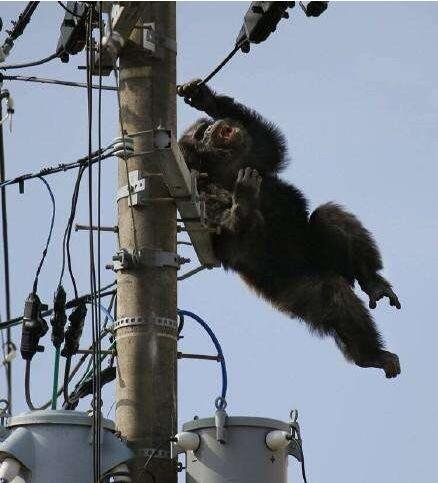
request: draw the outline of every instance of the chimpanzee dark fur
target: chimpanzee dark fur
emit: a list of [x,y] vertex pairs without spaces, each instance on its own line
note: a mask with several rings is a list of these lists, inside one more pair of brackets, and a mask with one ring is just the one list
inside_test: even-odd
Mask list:
[[253,288],[276,307],[292,317],[300,318],[309,324],[311,330],[321,335],[332,335],[347,359],[362,367],[382,368],[388,378],[397,376],[400,372],[398,356],[385,350],[382,339],[368,310],[352,290],[356,279],[368,296],[370,308],[376,308],[376,302],[384,296],[388,297],[391,305],[400,308],[400,304],[390,285],[378,272],[382,267],[381,257],[373,239],[357,218],[331,202],[318,208],[309,216],[307,201],[298,189],[277,176],[286,163],[286,147],[284,138],[274,125],[266,121],[257,113],[225,96],[219,96],[198,81],[193,81],[178,88],[178,92],[188,104],[204,112],[213,119],[200,119],[184,133],[179,144],[189,168],[208,174],[207,180],[200,180],[199,189],[205,193],[208,217],[211,223],[220,226],[220,233],[214,236],[215,253],[225,268],[235,270]]

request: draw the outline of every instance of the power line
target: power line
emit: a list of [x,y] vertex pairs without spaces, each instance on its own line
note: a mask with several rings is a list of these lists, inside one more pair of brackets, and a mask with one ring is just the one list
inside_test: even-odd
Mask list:
[[[91,302],[97,298],[90,293],[89,293],[72,299],[66,302],[66,309],[70,309],[76,307],[80,304],[84,302],[86,303]],[[0,323],[0,331],[19,325],[22,322],[23,316],[19,316],[5,321]],[[100,298],[114,295],[115,291],[113,290],[108,291],[108,289],[115,286],[117,282],[113,282],[102,288]],[[53,309],[49,309],[41,313],[43,318],[50,315],[53,313]]]
[[3,70],[18,69],[30,67],[37,66],[50,62],[50,61],[59,57],[62,51],[62,49],[58,49],[57,51],[50,55],[44,58],[34,61],[18,64],[13,64],[1,66],[0,64],[0,69]]
[[[71,87],[88,88],[86,83],[75,82],[58,79],[41,78],[34,76],[6,75],[0,74],[0,84],[3,80],[16,81],[29,82],[34,83],[49,84],[67,86]],[[99,89],[103,90],[116,91],[118,87],[112,86],[101,86],[94,84],[92,86],[93,89]]]
[[[8,320],[11,316],[11,302],[10,279],[9,250],[8,228],[7,205],[6,191],[3,186],[1,189],[1,206],[3,248],[4,272],[5,294],[5,314]],[[0,185],[5,181],[5,163],[4,150],[3,129],[3,125],[0,125]],[[9,405],[9,410],[12,406],[12,372],[11,361],[8,361],[5,365],[7,389],[7,397]],[[11,331],[9,327],[6,332],[6,343],[9,349],[11,342]],[[0,118],[2,118],[2,113],[1,94],[0,97]],[[4,349],[3,335],[2,337],[2,344]]]
[[[69,163],[61,163],[57,166],[48,167],[40,169],[38,172],[24,174],[8,180],[6,180],[0,183],[0,188],[15,184],[21,184],[28,180],[36,178],[44,177],[61,172],[64,172],[73,169],[84,167],[88,165],[89,161],[88,154],[87,156],[80,158],[76,161]],[[98,151],[94,151],[91,161],[91,164],[98,162]],[[105,155],[101,156],[100,160],[103,160],[112,157],[113,155],[112,151]],[[113,147],[111,145],[104,149],[101,154]]]

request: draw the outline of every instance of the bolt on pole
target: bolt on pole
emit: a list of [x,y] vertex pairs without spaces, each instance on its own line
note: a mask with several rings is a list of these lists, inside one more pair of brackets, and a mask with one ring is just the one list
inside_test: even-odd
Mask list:
[[[117,272],[117,318],[128,321],[118,327],[116,333],[118,359],[116,393],[116,425],[122,436],[141,457],[133,466],[133,483],[148,481],[151,472],[160,483],[177,483],[177,473],[169,454],[169,440],[177,431],[177,339],[176,318],[177,296],[177,275],[175,267],[143,265]],[[120,79],[121,113],[125,133],[144,131],[162,126],[176,133],[176,54],[174,46],[176,35],[176,2],[145,2],[138,23],[120,55]],[[135,136],[135,152],[145,154],[127,159],[128,172],[137,170],[147,176],[147,200],[141,205],[129,207],[129,196],[118,200],[118,220],[120,249],[148,249],[176,252],[176,208],[161,177],[146,175],[160,172],[160,166],[151,150],[151,136]],[[157,52],[152,55],[140,47],[144,32],[143,24],[154,25]],[[125,160],[119,159],[118,186],[123,188],[128,182]],[[144,465],[150,454],[157,451],[145,470]],[[162,202],[154,202],[154,198],[160,198]]]

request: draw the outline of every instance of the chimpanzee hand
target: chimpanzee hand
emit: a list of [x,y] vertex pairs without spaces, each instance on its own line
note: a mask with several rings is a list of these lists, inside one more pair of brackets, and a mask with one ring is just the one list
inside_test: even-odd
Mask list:
[[215,104],[215,98],[213,93],[210,88],[203,84],[201,84],[202,80],[200,79],[196,79],[182,85],[177,86],[177,92],[179,96],[183,97],[185,102],[191,106],[201,111],[207,112],[214,110]]
[[257,170],[249,167],[239,170],[234,190],[234,202],[237,204],[244,204],[248,206],[257,205],[259,196],[262,179]]

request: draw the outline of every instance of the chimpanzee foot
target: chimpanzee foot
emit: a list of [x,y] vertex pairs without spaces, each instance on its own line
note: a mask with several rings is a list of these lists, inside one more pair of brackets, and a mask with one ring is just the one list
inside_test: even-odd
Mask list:
[[356,361],[356,365],[366,368],[370,367],[375,368],[379,368],[384,370],[387,378],[394,378],[398,376],[401,372],[400,364],[399,359],[397,355],[388,351],[381,350],[376,355],[365,358],[359,361]]
[[381,276],[376,274],[375,276],[363,283],[360,283],[362,289],[369,297],[369,306],[371,309],[375,309],[378,301],[384,297],[388,297],[391,306],[401,309],[401,305],[397,296],[391,287],[388,281]]

